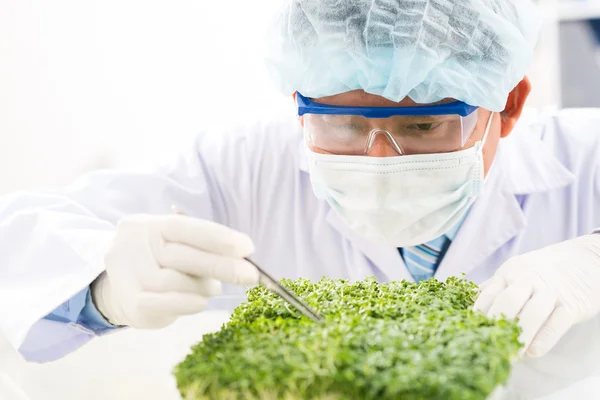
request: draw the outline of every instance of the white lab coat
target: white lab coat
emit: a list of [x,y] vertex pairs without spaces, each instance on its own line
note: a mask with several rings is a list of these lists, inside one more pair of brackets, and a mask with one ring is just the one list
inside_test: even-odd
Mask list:
[[[39,320],[46,314],[92,282],[103,270],[103,255],[110,244],[116,223],[124,216],[136,213],[168,214],[173,203],[191,216],[213,220],[249,234],[254,240],[257,250],[253,258],[277,277],[318,279],[323,276],[359,279],[373,275],[382,280],[412,279],[396,248],[371,243],[350,230],[327,204],[314,197],[309,179],[300,126],[292,115],[264,123],[222,131],[211,130],[199,135],[192,150],[167,168],[149,173],[97,172],[81,179],[63,193],[17,193],[0,200],[0,328],[9,340],[28,358],[39,361],[52,360],[73,350],[93,337],[93,333],[79,326]],[[474,205],[436,273],[439,279],[466,273],[468,278],[478,283],[485,281],[509,257],[589,233],[600,226],[600,110],[573,110],[534,119],[531,123],[521,123],[509,138],[503,139],[484,192]],[[580,368],[588,375],[600,371],[600,352],[593,353],[600,334],[599,321],[593,320],[574,329],[544,361],[528,360],[517,367],[542,383],[539,389],[561,388],[578,376]],[[244,288],[226,288],[241,294]],[[584,351],[579,347],[589,339]]]
[[0,399],[7,400],[29,400],[29,399],[20,387],[15,383],[10,378],[0,371]]

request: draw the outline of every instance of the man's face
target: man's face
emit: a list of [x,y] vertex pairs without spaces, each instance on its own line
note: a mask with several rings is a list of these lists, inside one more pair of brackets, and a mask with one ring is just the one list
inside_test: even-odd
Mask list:
[[[367,93],[361,90],[353,91],[331,96],[314,99],[317,103],[340,106],[371,107],[414,107],[420,105],[407,98],[398,103],[392,101],[380,96]],[[500,115],[495,113],[491,124],[489,133],[485,144],[483,150],[485,173],[487,173],[495,156],[502,129],[502,124]],[[491,112],[480,108],[476,112],[479,114],[477,124],[474,131],[469,140],[465,143],[464,148],[470,148],[477,142],[482,140]],[[397,155],[391,142],[382,137],[376,142],[367,155],[375,157],[384,157]],[[456,101],[453,99],[446,99],[442,101],[434,104],[442,104]],[[318,149],[311,147],[309,142],[309,146],[316,152],[323,152]],[[456,133],[460,136],[460,131]]]

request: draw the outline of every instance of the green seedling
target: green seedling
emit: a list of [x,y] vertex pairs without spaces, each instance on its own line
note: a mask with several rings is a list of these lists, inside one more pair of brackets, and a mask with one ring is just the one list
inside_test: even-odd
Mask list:
[[494,389],[507,381],[511,370],[511,363],[521,347],[518,339],[520,332],[516,322],[503,319],[492,319],[471,310],[477,291],[477,285],[460,278],[450,278],[445,283],[432,279],[417,284],[405,281],[379,284],[374,279],[352,282],[325,278],[316,283],[306,280],[283,280],[284,284],[322,314],[325,320],[317,324],[302,316],[275,295],[260,287],[248,291],[248,302],[239,306],[219,332],[206,335],[174,372],[183,400],[310,399],[332,400],[349,399],[419,399],[470,400],[487,399]]

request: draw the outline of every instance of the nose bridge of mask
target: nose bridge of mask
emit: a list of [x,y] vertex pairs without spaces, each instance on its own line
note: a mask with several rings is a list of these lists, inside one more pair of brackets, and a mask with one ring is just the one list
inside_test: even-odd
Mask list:
[[392,134],[385,130],[377,129],[373,129],[369,134],[367,142],[365,149],[365,154],[369,154],[373,149],[377,140],[382,140],[390,145],[391,149],[400,156],[405,154],[402,149],[394,138]]

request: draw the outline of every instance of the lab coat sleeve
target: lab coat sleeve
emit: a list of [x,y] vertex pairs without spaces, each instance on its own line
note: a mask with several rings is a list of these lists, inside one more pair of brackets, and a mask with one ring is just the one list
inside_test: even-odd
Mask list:
[[[66,354],[76,349],[95,336],[98,336],[118,328],[104,319],[93,303],[90,288],[85,288],[60,306],[35,325],[29,333],[28,345],[22,346],[20,350],[22,355],[29,361],[36,362],[44,362],[56,359],[58,355]],[[69,327],[65,335],[61,333],[65,326]],[[59,331],[59,335],[52,335],[54,331]]]
[[[29,360],[42,362],[56,359],[79,347],[97,335],[111,330],[86,326],[76,315],[85,308],[86,289],[104,269],[103,259],[112,242],[117,222],[127,215],[142,213],[149,214],[169,214],[173,203],[190,215],[228,225],[249,234],[252,215],[250,209],[249,187],[252,183],[252,172],[244,136],[233,137],[212,133],[198,136],[190,150],[176,159],[174,163],[150,172],[123,172],[103,171],[86,175],[61,192],[16,193],[0,198],[0,330],[12,344]],[[66,301],[67,305],[56,318],[45,318],[61,307]]]

